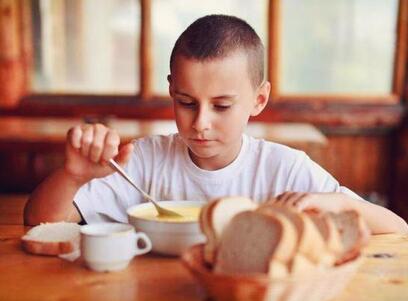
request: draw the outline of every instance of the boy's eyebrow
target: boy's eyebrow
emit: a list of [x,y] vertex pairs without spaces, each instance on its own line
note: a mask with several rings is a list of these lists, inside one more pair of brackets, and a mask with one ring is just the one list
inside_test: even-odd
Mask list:
[[237,95],[233,94],[226,94],[224,95],[223,95],[212,97],[213,100],[228,99],[233,99],[237,97]]
[[[211,98],[212,100],[229,99],[233,99],[237,97],[237,95],[235,94],[227,94],[223,95],[215,96]],[[179,91],[176,90],[175,93],[176,94],[187,97],[192,99],[196,99],[194,97],[186,93]]]
[[175,92],[174,90],[175,94],[176,94],[190,98],[194,99],[195,98],[186,93],[179,91],[176,90]]

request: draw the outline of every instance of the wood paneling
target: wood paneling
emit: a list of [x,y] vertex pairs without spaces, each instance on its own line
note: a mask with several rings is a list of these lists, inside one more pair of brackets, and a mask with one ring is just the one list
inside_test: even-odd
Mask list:
[[[379,132],[375,130],[371,133],[360,134],[352,133],[337,133],[326,129],[327,142],[320,142],[307,136],[304,132],[300,131],[296,139],[292,141],[289,132],[281,131],[284,136],[266,131],[264,127],[260,129],[253,124],[249,131],[251,135],[268,139],[268,135],[275,137],[284,137],[279,141],[306,151],[311,157],[325,168],[344,185],[361,194],[369,194],[375,192],[383,196],[388,196],[390,188],[390,178],[392,137],[389,132]],[[41,128],[41,119],[29,119],[31,123],[25,131],[23,124],[20,131],[16,126],[3,134],[2,151],[0,155],[0,163],[3,168],[0,172],[0,191],[7,192],[29,192],[51,171],[63,162],[63,149],[64,134],[70,123],[49,119],[43,119],[43,123],[50,125]],[[45,134],[34,136],[36,129],[44,129]],[[22,137],[18,132],[25,132],[26,138]],[[269,127],[275,129],[280,127],[276,124]],[[129,125],[136,122],[129,121]],[[132,132],[131,136],[138,136]],[[112,123],[112,127],[117,128]]]
[[[408,129],[400,137],[401,144],[397,160],[393,165],[392,144],[393,136],[389,134],[385,135],[341,135],[331,134],[327,135],[328,143],[323,147],[318,147],[306,144],[299,148],[305,151],[316,161],[332,174],[341,184],[366,197],[371,196],[370,200],[386,205],[408,221]],[[36,151],[26,152],[14,152],[12,146],[6,151],[0,153],[0,192],[15,193],[29,193],[53,170],[63,164],[64,157],[63,148],[51,143],[50,147],[36,147]]]
[[392,164],[393,168],[392,181],[391,207],[394,211],[399,213],[404,219],[408,221],[408,118],[404,123],[404,125],[397,134],[396,145],[396,150],[393,156],[393,160]]
[[[15,109],[0,109],[0,115],[19,116],[29,116],[50,117],[55,116],[74,117],[93,116],[100,118],[113,115],[119,117],[141,119],[170,119],[174,118],[172,102],[169,98],[159,98],[146,102],[137,96],[111,95],[53,95],[42,94],[24,97],[20,106]],[[256,116],[253,120],[271,122],[305,122],[320,126],[342,126],[355,128],[390,127],[396,127],[401,121],[404,110],[403,105],[349,105],[337,103],[316,105],[314,102],[306,103],[270,103],[260,115]]]
[[321,160],[320,164],[333,174],[334,177],[343,185],[361,194],[369,194],[375,192],[385,196],[389,193],[390,185],[390,165],[391,139],[389,135],[370,135],[366,136],[352,135],[329,135],[327,137],[329,141],[328,145]]

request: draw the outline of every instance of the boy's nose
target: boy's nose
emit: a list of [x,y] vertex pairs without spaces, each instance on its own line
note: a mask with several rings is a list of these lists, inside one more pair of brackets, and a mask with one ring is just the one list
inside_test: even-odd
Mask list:
[[193,128],[198,132],[202,132],[211,128],[211,120],[210,112],[204,108],[200,108],[197,112],[195,119],[193,123]]

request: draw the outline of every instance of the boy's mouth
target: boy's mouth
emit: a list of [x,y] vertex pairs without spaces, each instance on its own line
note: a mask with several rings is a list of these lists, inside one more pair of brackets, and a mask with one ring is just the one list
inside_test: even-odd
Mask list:
[[211,142],[211,140],[205,139],[193,139],[195,138],[191,139],[194,143],[201,144],[205,144]]

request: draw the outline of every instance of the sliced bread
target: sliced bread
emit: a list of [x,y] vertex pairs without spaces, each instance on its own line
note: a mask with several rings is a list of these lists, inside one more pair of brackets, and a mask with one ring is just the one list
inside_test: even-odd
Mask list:
[[71,253],[79,248],[80,234],[80,227],[77,223],[61,222],[57,222],[55,223],[44,223],[30,229],[21,239],[23,249],[28,252],[33,254],[48,255],[57,255]]
[[361,250],[368,242],[370,235],[370,231],[366,223],[357,211],[353,210],[349,210],[338,213],[329,213],[330,218],[333,220],[339,232],[343,250],[342,251],[342,255],[337,259],[336,264],[338,265],[355,258],[359,255]]
[[287,276],[288,272],[287,267],[287,263],[293,255],[296,245],[297,238],[295,228],[283,215],[266,212],[252,211],[244,211],[234,216],[223,232],[218,247],[214,268],[214,273],[235,274],[267,273],[273,278],[278,278]]
[[321,255],[320,264],[327,266],[332,266],[336,260],[340,257],[343,251],[343,245],[340,236],[340,234],[335,224],[333,219],[326,213],[324,214],[320,212],[314,211],[305,212],[315,225],[318,230],[325,241],[326,253]]
[[[238,199],[242,201],[232,202],[233,198],[223,198],[211,202],[203,209],[200,219],[200,224],[207,237],[207,242],[206,246],[210,260],[205,260],[212,268],[214,273],[235,275],[252,274],[267,274],[271,278],[280,278],[292,275],[307,274],[315,269],[326,269],[336,265],[340,265],[357,257],[368,241],[370,233],[367,225],[358,212],[353,210],[343,211],[339,213],[323,212],[316,210],[300,212],[291,207],[270,202],[257,206],[248,199]],[[238,209],[235,204],[242,204]]]
[[319,231],[316,226],[309,217],[305,214],[298,212],[294,209],[286,206],[276,205],[269,204],[261,206],[257,209],[258,211],[269,212],[272,214],[276,214],[279,213],[283,215],[296,227],[297,233],[297,253],[299,253],[312,262],[319,265],[322,255],[326,254],[326,247],[325,242]]
[[257,204],[250,199],[245,197],[223,197],[210,201],[207,205],[202,208],[199,219],[201,229],[207,238],[207,242],[204,251],[204,258],[207,263],[212,264],[214,263],[217,246],[223,231],[225,227],[235,215],[243,211],[249,210],[253,210],[257,208]]

